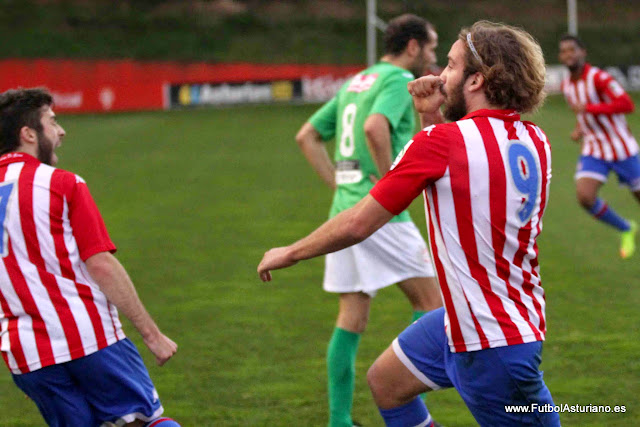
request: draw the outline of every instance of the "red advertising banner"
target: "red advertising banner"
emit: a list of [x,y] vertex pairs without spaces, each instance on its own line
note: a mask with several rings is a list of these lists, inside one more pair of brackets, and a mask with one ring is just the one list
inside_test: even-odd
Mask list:
[[282,92],[282,82],[301,82],[305,102],[323,101],[331,97],[348,76],[352,75],[365,67],[360,65],[346,66],[320,65],[267,65],[242,63],[224,64],[168,62],[150,62],[127,60],[62,60],[40,59],[0,59],[0,91],[18,87],[45,86],[54,94],[57,112],[95,112],[152,110],[172,108],[170,96],[171,88],[182,88],[183,99],[190,100],[189,94],[193,87],[205,85],[237,85],[246,82],[273,82],[276,93],[274,99],[278,99],[278,92]]

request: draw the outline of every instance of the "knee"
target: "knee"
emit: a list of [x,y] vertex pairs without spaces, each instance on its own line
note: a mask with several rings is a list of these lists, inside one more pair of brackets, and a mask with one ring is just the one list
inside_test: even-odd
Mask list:
[[369,369],[366,376],[367,382],[373,396],[375,402],[379,407],[380,405],[379,399],[386,394],[383,392],[384,383],[381,379],[380,374],[375,362]]
[[348,331],[355,333],[361,334],[365,332],[368,323],[369,317],[368,313],[362,313],[358,314],[354,313],[340,313],[337,322],[337,326]]
[[397,406],[397,403],[394,394],[394,389],[389,382],[385,380],[385,375],[382,369],[375,362],[369,369],[366,378],[374,400],[377,406],[381,408],[386,409]]

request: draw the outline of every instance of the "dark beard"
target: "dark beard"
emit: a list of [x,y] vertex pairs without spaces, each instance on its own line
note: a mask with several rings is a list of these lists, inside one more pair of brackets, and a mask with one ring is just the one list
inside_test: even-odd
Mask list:
[[462,82],[452,90],[450,94],[446,96],[446,100],[444,104],[443,112],[443,116],[449,121],[457,121],[461,119],[467,115],[467,110],[463,92],[463,86]]
[[580,70],[582,65],[578,63],[575,64],[570,66],[568,66],[568,68],[571,73],[575,73]]
[[38,160],[45,164],[52,166],[53,160],[53,142],[45,136],[43,132],[38,132]]

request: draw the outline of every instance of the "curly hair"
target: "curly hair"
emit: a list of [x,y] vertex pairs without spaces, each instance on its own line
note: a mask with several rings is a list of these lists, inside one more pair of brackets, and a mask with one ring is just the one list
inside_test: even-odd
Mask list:
[[5,154],[16,150],[20,144],[20,131],[24,125],[39,132],[43,132],[43,128],[41,123],[42,111],[42,106],[51,106],[53,103],[53,99],[50,93],[44,88],[38,88],[24,89],[20,88],[18,89],[8,90],[0,95],[0,154]]
[[[546,96],[544,89],[546,72],[545,63],[541,48],[535,39],[528,33],[522,29],[502,24],[485,21],[478,21],[469,28],[463,28],[460,32],[458,38],[466,45],[464,79],[478,71],[484,76],[485,84],[485,95],[488,102],[494,105],[524,113],[535,112],[542,104]],[[467,41],[470,34],[471,42]],[[471,51],[473,46],[476,52]]]

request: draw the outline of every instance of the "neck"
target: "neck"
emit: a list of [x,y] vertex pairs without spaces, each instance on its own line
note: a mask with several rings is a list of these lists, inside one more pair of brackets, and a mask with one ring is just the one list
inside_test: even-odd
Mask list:
[[488,102],[483,92],[477,94],[468,95],[466,100],[467,112],[470,113],[480,110],[485,109],[497,110],[501,109],[505,109],[505,107],[492,104]]
[[23,153],[31,155],[33,157],[38,158],[38,152],[37,145],[35,144],[25,144],[21,143],[14,152],[19,153]]
[[570,72],[571,78],[575,80],[580,78],[582,76],[585,66],[584,62],[583,64],[576,68],[576,70]]
[[382,56],[380,60],[381,61],[389,63],[396,66],[404,69],[409,70],[409,66],[410,62],[406,57],[405,59],[405,55],[395,55],[387,54],[383,56]]

